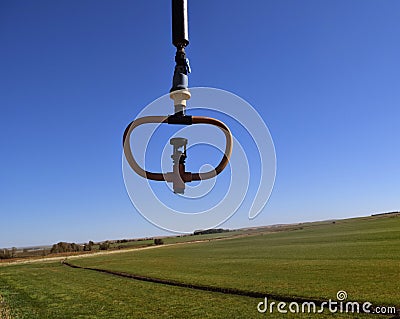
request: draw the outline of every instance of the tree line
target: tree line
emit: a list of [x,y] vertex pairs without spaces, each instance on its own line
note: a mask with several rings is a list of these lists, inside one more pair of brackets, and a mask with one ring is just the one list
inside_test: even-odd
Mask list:
[[[69,253],[101,250],[118,249],[129,247],[129,245],[115,245],[118,244],[123,244],[132,242],[153,240],[153,245],[163,245],[164,243],[163,239],[159,238],[153,238],[149,238],[139,239],[123,239],[111,241],[107,241],[96,243],[92,241],[83,244],[79,244],[66,242],[59,242],[52,245],[51,249],[43,249],[39,251],[31,251],[26,248],[22,251],[18,251],[16,247],[9,249],[0,249],[0,259],[7,259],[19,257],[24,257],[41,256],[45,256],[49,254]],[[151,245],[150,243],[145,245]]]
[[[53,245],[50,251],[50,253],[58,253],[75,252],[86,251],[90,251],[94,250],[95,243],[93,241],[89,241],[89,242],[84,244],[80,244],[64,242],[60,242],[56,244]],[[109,244],[108,243],[107,248],[108,249],[109,248]],[[102,243],[99,249],[101,249]]]
[[229,232],[229,229],[215,228],[211,229],[203,230],[198,230],[194,231],[193,235],[198,235],[211,234],[218,233]]
[[0,249],[0,259],[7,259],[16,257],[17,248],[15,247],[10,248],[12,249]]

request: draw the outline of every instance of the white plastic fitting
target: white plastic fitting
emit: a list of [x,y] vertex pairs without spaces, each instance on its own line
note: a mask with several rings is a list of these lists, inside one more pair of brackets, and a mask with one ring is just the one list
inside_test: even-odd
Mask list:
[[174,102],[175,109],[175,113],[182,111],[186,108],[186,101],[190,99],[191,95],[189,90],[187,89],[181,89],[183,90],[178,90],[170,92],[170,97]]

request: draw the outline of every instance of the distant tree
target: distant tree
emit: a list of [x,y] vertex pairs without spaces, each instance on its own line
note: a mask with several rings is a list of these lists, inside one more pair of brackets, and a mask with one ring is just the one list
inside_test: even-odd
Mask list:
[[163,245],[164,244],[163,239],[159,238],[155,238],[154,240],[154,244],[157,245]]
[[75,243],[71,243],[70,251],[74,252],[78,252],[82,250],[82,246]]
[[110,244],[109,241],[104,241],[106,242],[101,243],[99,247],[100,250],[108,250],[110,248]]
[[12,258],[16,257],[17,249],[16,247],[12,247],[11,252],[11,258]]
[[1,250],[0,251],[0,259],[7,259],[11,258],[11,252],[7,249],[3,249]]
[[85,251],[90,251],[94,250],[94,242],[92,241],[90,241],[86,244],[84,244],[83,249]]
[[60,242],[58,243],[53,245],[50,252],[53,253],[63,253],[68,251],[70,247],[68,247],[68,244],[64,242]]
[[53,244],[52,249],[51,247],[50,253],[57,253],[58,251],[57,252],[58,247],[57,244]]
[[197,235],[212,234],[216,233],[229,232],[229,229],[225,229],[220,228],[216,229],[212,229],[202,230],[198,230],[194,231],[193,235]]
[[74,243],[59,242],[59,243],[53,245],[50,251],[50,253],[58,253],[73,252],[77,252],[82,250],[82,246]]
[[57,245],[59,245],[59,248],[60,252],[69,252],[71,249],[71,244],[65,242],[61,242]]

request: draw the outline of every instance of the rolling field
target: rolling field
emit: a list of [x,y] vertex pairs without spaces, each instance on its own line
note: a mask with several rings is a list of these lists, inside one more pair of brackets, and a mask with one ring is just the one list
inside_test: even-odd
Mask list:
[[[266,228],[251,235],[228,239],[186,244],[81,258],[69,258],[69,262],[74,265],[121,272],[187,284],[227,288],[291,298],[307,298],[319,300],[336,299],[336,294],[340,289],[347,292],[349,301],[369,301],[375,306],[395,306],[400,310],[400,215],[384,215],[374,217],[351,219],[332,222],[308,223],[277,232]],[[50,262],[22,265],[0,266],[0,292],[13,318],[263,318],[391,318],[375,314],[331,314],[326,311],[321,314],[303,314],[257,313],[257,305],[262,299],[172,286],[130,279],[90,270],[70,268],[58,262]]]

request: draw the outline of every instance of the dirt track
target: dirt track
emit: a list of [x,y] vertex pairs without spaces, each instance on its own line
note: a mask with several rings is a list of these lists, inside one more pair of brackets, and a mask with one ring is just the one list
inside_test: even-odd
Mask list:
[[[75,255],[65,256],[50,257],[36,258],[23,259],[10,261],[5,261],[0,263],[0,267],[3,266],[23,264],[40,263],[46,262],[61,261],[68,259],[84,258],[89,257],[105,255],[122,253],[143,250],[159,248],[171,246],[187,244],[191,244],[210,241],[208,239],[206,240],[202,240],[192,241],[177,243],[158,245],[142,247],[130,248],[118,250],[100,251],[89,253]],[[218,240],[231,239],[230,238],[216,239],[211,240]]]

